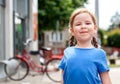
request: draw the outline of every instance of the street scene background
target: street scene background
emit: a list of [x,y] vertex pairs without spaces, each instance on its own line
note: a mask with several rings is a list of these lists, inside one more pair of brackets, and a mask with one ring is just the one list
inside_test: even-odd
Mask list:
[[[69,40],[71,35],[69,32],[69,19],[70,15],[75,8],[80,7],[85,7],[87,8],[94,13],[97,19],[98,28],[98,32],[97,35],[98,39],[97,40],[100,45],[102,49],[104,49],[107,55],[107,58],[110,69],[109,73],[113,84],[120,84],[120,10],[120,6],[116,3],[120,3],[118,0],[114,0],[115,3],[105,0],[106,1],[100,0],[0,0],[0,84],[61,84],[52,81],[44,74],[33,72],[29,72],[36,76],[31,76],[31,74],[30,74],[24,79],[20,81],[16,81],[10,80],[7,76],[3,78],[4,67],[5,65],[9,65],[10,63],[9,59],[18,55],[19,55],[23,56],[25,48],[25,42],[26,42],[31,39],[33,41],[26,50],[31,51],[34,53],[39,52],[41,52],[41,48],[48,49],[46,53],[46,50],[43,51],[45,59],[50,59],[54,56],[56,56],[61,59],[64,54],[64,50],[68,45],[69,47]],[[35,58],[38,54],[37,55],[33,55],[33,56],[36,60],[33,61],[39,60]],[[110,7],[106,4],[110,3]],[[2,61],[7,61],[7,63],[6,63]],[[104,3],[104,8],[103,5],[103,4],[100,3]],[[110,8],[111,7],[115,8],[114,9]],[[111,15],[109,17],[109,14],[113,14]],[[111,12],[111,10],[115,10]],[[13,66],[15,65],[17,64],[13,64]],[[56,74],[56,78],[57,80],[57,76]]]
[[[20,81],[13,81],[9,79],[8,79],[5,81],[1,81],[0,84],[59,84],[61,83],[56,83],[51,81],[46,75],[41,75],[37,74],[37,75],[33,77],[30,75],[29,75],[24,79]],[[111,68],[110,71],[110,75],[112,82],[112,84],[120,84],[120,78],[119,80],[120,76],[119,73],[120,75],[120,67],[116,68]],[[34,72],[34,74],[35,74],[35,73]],[[56,77],[57,79],[57,76]]]

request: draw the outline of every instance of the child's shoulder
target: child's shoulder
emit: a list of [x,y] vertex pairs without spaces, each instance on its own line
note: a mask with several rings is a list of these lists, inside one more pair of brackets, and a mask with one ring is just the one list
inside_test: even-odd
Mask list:
[[96,48],[96,51],[101,54],[106,54],[106,51],[101,48]]
[[68,46],[65,50],[65,51],[69,51],[75,49],[75,47],[73,46],[69,47]]
[[98,51],[104,52],[106,51],[101,48],[96,48]]

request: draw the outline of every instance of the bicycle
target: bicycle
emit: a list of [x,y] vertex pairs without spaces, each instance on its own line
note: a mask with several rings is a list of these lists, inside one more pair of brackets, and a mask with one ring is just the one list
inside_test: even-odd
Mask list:
[[[16,54],[16,56],[9,59],[10,60],[17,60],[18,62],[18,63],[14,70],[14,73],[10,73],[9,68],[9,66],[5,65],[4,69],[6,74],[8,77],[9,78],[12,80],[17,81],[19,81],[23,79],[29,74],[30,70],[32,70],[34,72],[42,72],[43,74],[46,73],[47,77],[51,80],[55,82],[60,82],[61,77],[60,76],[60,68],[59,70],[58,65],[61,59],[61,57],[52,55],[51,58],[47,59],[46,55],[44,58],[44,54],[39,53],[40,57],[41,58],[46,61],[42,62],[44,61],[40,61],[40,64],[35,63],[32,59],[30,55],[31,55],[30,52],[28,52],[26,48],[30,43],[30,41],[28,42],[24,43],[26,44],[24,50],[23,49],[23,53],[22,55],[18,54]],[[48,50],[49,52],[49,49],[44,48],[44,50]]]

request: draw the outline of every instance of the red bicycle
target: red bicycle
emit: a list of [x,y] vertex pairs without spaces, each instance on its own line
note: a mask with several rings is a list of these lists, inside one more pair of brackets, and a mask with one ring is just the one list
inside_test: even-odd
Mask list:
[[[22,55],[18,54],[14,57],[9,59],[10,60],[17,60],[18,63],[16,67],[14,67],[14,73],[10,73],[10,67],[6,65],[5,65],[4,69],[6,74],[7,74],[8,78],[12,79],[10,80],[18,81],[24,79],[28,74],[30,70],[35,71],[33,72],[38,72],[38,73],[40,72],[44,74],[45,72],[46,74],[50,80],[54,81],[55,82],[60,82],[61,77],[60,74],[60,70],[58,66],[59,63],[61,59],[61,57],[56,55],[57,56],[52,55],[48,60],[46,55],[45,57],[43,53],[39,53],[39,55],[40,61],[41,59],[43,60],[39,62],[41,63],[39,64],[38,64],[32,60],[34,59],[31,58],[31,55],[29,51],[28,53],[27,46],[28,46],[30,42],[28,42],[24,44],[26,44],[26,45],[23,51],[23,54]],[[45,48],[42,50],[46,50],[48,51],[50,50]]]

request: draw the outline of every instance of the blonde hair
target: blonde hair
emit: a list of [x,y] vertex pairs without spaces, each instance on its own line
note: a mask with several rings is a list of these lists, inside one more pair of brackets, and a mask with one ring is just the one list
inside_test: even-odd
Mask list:
[[[73,14],[72,12],[69,22],[70,20],[69,25],[70,26],[68,27],[73,28],[73,23],[75,16],[81,13],[88,13],[91,17],[94,24],[95,25],[97,26],[96,17],[89,11],[85,8],[77,8],[77,9],[73,11]],[[76,45],[74,44],[77,43],[73,41],[76,41],[73,39],[75,39],[73,35],[70,39],[70,43],[69,41],[70,46]],[[93,37],[92,44],[96,47],[98,47],[98,44],[95,37]]]

